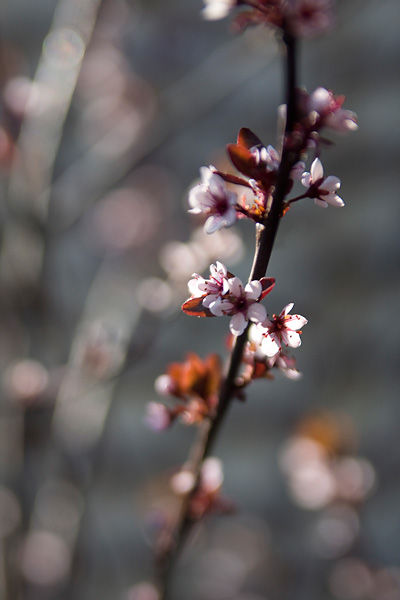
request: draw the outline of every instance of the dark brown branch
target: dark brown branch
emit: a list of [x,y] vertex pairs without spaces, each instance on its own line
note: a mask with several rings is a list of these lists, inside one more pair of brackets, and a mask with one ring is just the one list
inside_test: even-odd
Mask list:
[[[192,449],[191,455],[185,466],[194,476],[196,484],[191,492],[183,499],[177,519],[173,536],[160,556],[161,600],[167,600],[169,583],[176,559],[190,529],[191,523],[188,513],[190,501],[198,485],[201,467],[205,458],[209,455],[237,390],[235,383],[242,360],[244,350],[248,337],[249,325],[244,332],[235,339],[228,363],[225,377],[221,387],[217,412],[213,419],[209,418],[204,421],[200,428]],[[291,169],[299,157],[299,152],[286,149],[283,143],[282,157],[277,178],[277,182],[270,209],[264,224],[256,224],[256,245],[254,258],[249,281],[258,280],[265,276],[279,225]],[[285,131],[285,138],[289,135],[293,129],[296,119],[296,87],[295,78],[296,72],[295,49],[295,40],[291,35],[285,34],[283,38],[286,50],[286,91],[287,117]]]

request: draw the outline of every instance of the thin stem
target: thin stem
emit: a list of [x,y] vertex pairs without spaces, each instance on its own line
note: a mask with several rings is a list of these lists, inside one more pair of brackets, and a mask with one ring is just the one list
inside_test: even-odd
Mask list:
[[[237,390],[235,383],[243,356],[244,349],[248,338],[249,325],[244,332],[235,339],[220,392],[216,417],[206,419],[200,427],[188,461],[185,466],[193,475],[196,483],[191,491],[183,499],[177,519],[173,536],[164,550],[160,559],[161,599],[167,600],[169,582],[176,559],[190,529],[191,523],[189,512],[190,501],[199,483],[200,471],[204,460],[210,453]],[[290,149],[286,150],[284,145],[275,190],[270,210],[266,218],[265,223],[256,225],[256,245],[253,263],[248,281],[259,280],[264,276],[266,272],[279,225],[291,169],[299,157],[299,153]],[[286,88],[287,118],[285,132],[285,138],[289,135],[293,129],[296,119],[296,108],[295,77],[296,71],[295,50],[295,39],[290,35],[285,33],[284,38],[286,49]]]
[[288,205],[293,204],[293,203],[298,201],[302,199],[308,198],[310,197],[308,192],[305,193],[289,200],[284,204]]

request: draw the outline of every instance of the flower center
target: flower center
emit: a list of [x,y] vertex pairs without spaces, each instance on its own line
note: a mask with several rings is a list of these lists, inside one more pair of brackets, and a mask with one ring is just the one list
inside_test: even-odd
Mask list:
[[239,298],[236,303],[236,307],[238,311],[242,311],[247,308],[247,302],[245,298]]
[[215,202],[215,204],[212,209],[212,212],[218,214],[223,214],[227,211],[228,207],[228,203],[226,198],[225,197],[221,198],[215,198],[214,196]]

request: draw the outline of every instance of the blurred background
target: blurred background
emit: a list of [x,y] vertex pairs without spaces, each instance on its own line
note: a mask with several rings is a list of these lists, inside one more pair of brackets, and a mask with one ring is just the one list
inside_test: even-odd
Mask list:
[[[187,192],[203,164],[226,168],[225,143],[234,142],[241,126],[251,127],[266,144],[276,145],[276,113],[282,101],[282,58],[273,33],[257,28],[236,37],[226,21],[206,22],[200,18],[201,0],[3,0],[0,5],[0,166],[1,170],[0,337],[1,385],[0,424],[0,599],[155,600],[152,543],[175,503],[167,479],[185,459],[196,431],[178,424],[160,435],[144,424],[147,403],[158,400],[153,383],[171,361],[182,361],[189,349],[203,357],[213,350],[226,358],[227,321],[189,318],[179,311],[192,272],[206,273],[210,263],[218,259],[245,281],[253,255],[253,225],[246,222],[211,236],[203,235],[202,222],[187,214]],[[400,468],[399,343],[399,201],[400,5],[398,0],[339,0],[335,28],[325,36],[305,41],[301,46],[299,80],[310,91],[321,85],[346,96],[345,107],[358,113],[360,130],[348,137],[328,136],[336,143],[322,155],[325,173],[340,176],[345,209],[320,209],[311,202],[295,205],[282,222],[268,275],[276,277],[278,283],[266,302],[268,311],[277,313],[290,301],[309,321],[296,357],[303,379],[295,382],[281,377],[254,383],[245,402],[233,406],[214,452],[224,463],[223,495],[237,506],[234,515],[209,515],[196,531],[179,563],[173,583],[175,600],[400,600]]]

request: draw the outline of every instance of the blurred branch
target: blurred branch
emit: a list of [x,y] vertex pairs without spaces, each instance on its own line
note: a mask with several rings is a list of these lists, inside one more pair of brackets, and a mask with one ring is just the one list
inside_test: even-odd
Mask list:
[[20,153],[12,166],[8,196],[9,205],[24,211],[32,211],[38,219],[46,220],[54,162],[57,154],[63,131],[64,125],[81,67],[84,54],[92,34],[101,0],[60,0],[55,11],[53,21],[49,32],[43,43],[43,49],[26,107],[24,120],[18,142]]
[[151,111],[148,115],[150,96],[147,100],[147,106],[142,107],[140,117],[140,127],[133,145],[112,157],[106,150],[126,128],[132,116],[128,115],[125,120],[114,125],[107,134],[70,165],[53,183],[52,195],[56,208],[52,223],[55,228],[69,227],[83,212],[109,188],[117,183],[138,163],[147,157],[171,136],[184,129],[197,120],[219,102],[241,88],[265,69],[267,52],[267,63],[271,62],[275,51],[275,45],[271,42],[250,61],[249,46],[258,43],[258,38],[254,38],[253,31],[226,43],[220,47],[195,69],[164,91],[158,99],[158,115],[155,119]]

